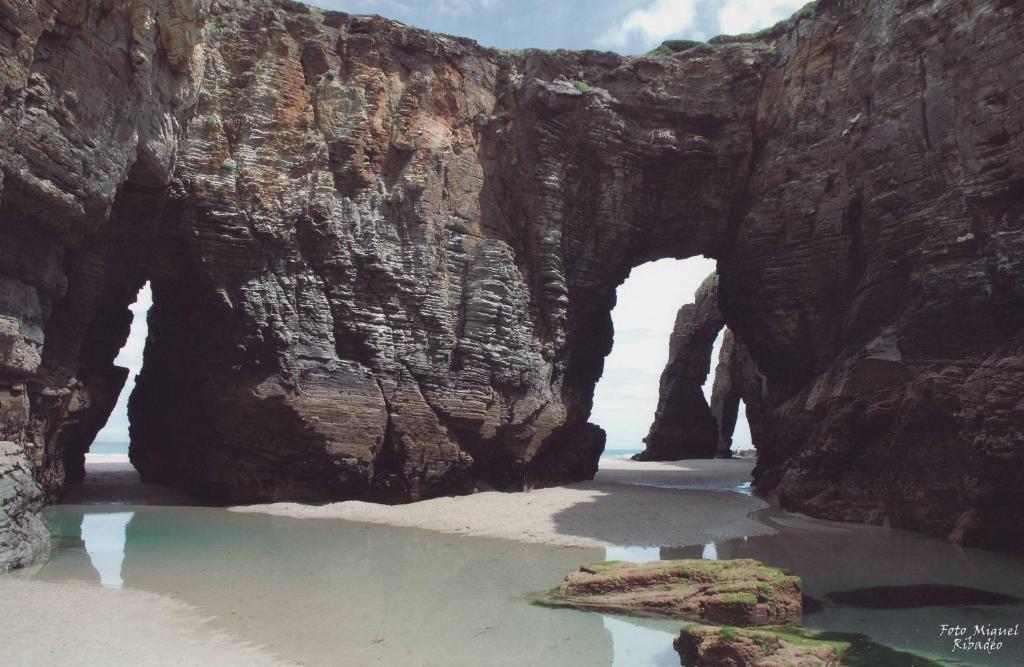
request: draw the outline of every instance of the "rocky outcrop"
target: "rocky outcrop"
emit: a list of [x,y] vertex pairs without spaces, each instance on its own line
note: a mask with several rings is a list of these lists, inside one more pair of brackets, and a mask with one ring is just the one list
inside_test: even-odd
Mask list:
[[694,624],[683,627],[674,644],[684,667],[837,667],[850,646],[846,643],[814,640],[792,632],[774,632],[770,630],[726,628]]
[[766,397],[765,378],[758,370],[745,345],[737,339],[731,330],[726,328],[715,373],[710,404],[710,409],[718,427],[719,440],[715,456],[727,458],[732,455],[733,436],[737,422],[740,400],[744,403],[752,440],[755,444],[764,437],[763,430],[766,419]]
[[757,116],[758,151],[734,245],[720,257],[721,303],[728,322],[767,377],[768,421],[758,447],[757,488],[776,493],[785,506],[828,518],[882,523],[953,536],[965,543],[1024,549],[1019,508],[1024,506],[1024,440],[1021,433],[1021,337],[1024,330],[1024,232],[1024,115],[1017,106],[1024,92],[1022,5],[1001,2],[864,4],[856,13],[843,3],[826,4],[775,43],[781,60],[766,78]]
[[694,303],[683,305],[678,312],[669,343],[669,359],[660,379],[659,400],[654,420],[645,440],[645,450],[633,457],[638,460],[676,460],[690,458],[710,458],[715,454],[719,438],[719,430],[703,391],[709,372],[714,343],[724,325],[724,320],[718,305],[718,276],[713,274],[706,279],[696,293]]
[[131,401],[132,459],[147,480],[179,483],[226,501],[359,498],[399,501],[470,490],[480,482],[507,489],[587,478],[595,469],[604,434],[588,422],[593,390],[612,340],[610,314],[616,287],[632,267],[649,260],[703,254],[718,258],[720,312],[767,380],[756,484],[794,508],[826,517],[882,522],[955,537],[967,543],[1019,548],[1021,492],[1024,469],[1020,410],[1024,291],[1021,284],[1023,10],[1017,2],[978,0],[966,4],[827,0],[763,35],[644,57],[585,52],[500,52],[381,19],[324,12],[287,0],[34,1],[0,6],[0,438],[22,445],[44,492],[51,498],[82,472],[81,459],[125,379],[112,362],[129,329],[129,304],[147,279],[154,291],[145,365]]
[[[8,194],[36,172],[5,171],[6,235],[65,256],[74,276],[54,267],[55,286],[39,292],[47,307],[43,366],[35,381],[62,400],[53,411],[40,395],[31,406],[38,429],[13,435],[41,444],[37,474],[51,494],[77,475],[94,420],[123,379],[110,363],[128,327],[126,305],[142,281],[151,279],[154,299],[144,368],[130,403],[133,462],[148,481],[183,483],[224,501],[358,497],[397,501],[468,490],[481,481],[505,489],[592,476],[604,435],[587,421],[593,386],[611,342],[610,311],[616,286],[641,256],[684,255],[725,242],[732,192],[742,183],[759,84],[771,57],[750,45],[717,46],[708,57],[640,59],[593,53],[501,53],[379,19],[323,12],[293,3],[214,3],[207,31],[183,30],[183,37],[203,35],[201,67],[189,69],[163,39],[115,75],[127,98],[147,101],[124,125],[161,126],[145,114],[150,107],[165,106],[164,151],[142,150],[144,139],[124,146],[94,127],[81,134],[123,161],[106,165],[118,190],[93,197],[94,222],[77,237],[42,238],[42,230],[63,223],[69,211],[35,211]],[[123,34],[108,35],[110,44],[146,44],[126,7]],[[74,159],[73,146],[36,170],[87,166],[91,158]],[[89,41],[99,29],[87,22],[66,29],[74,39]],[[199,71],[193,97],[148,95],[162,86],[186,91]],[[96,189],[84,170],[61,179],[84,183],[81,199]],[[53,73],[50,86],[72,90],[91,77],[81,72],[75,85]],[[19,145],[6,150],[11,163],[28,151]],[[70,403],[88,405],[71,416],[60,411]],[[144,80],[158,66],[161,86]],[[684,221],[681,213],[700,210],[700,220]],[[153,155],[174,156],[171,171]],[[14,86],[11,96],[29,100],[28,91]],[[188,113],[174,115],[180,99]]]
[[12,442],[0,441],[0,573],[30,564],[45,557],[49,553],[50,539],[48,527],[38,513],[42,506],[42,492],[32,476],[32,466],[24,454],[22,447]]
[[640,564],[620,561],[606,561],[582,566],[579,571],[568,575],[560,586],[536,598],[536,602],[542,605],[604,612],[679,619],[743,626],[799,623],[802,615],[801,583],[799,577],[751,559],[721,560],[658,560]]

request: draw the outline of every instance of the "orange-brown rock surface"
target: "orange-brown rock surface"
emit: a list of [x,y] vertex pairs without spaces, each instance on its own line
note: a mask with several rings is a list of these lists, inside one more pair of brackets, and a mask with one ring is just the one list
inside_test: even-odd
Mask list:
[[726,628],[701,625],[689,625],[683,627],[674,644],[684,667],[837,667],[849,645],[839,642],[816,641],[799,635],[776,632],[771,629],[746,629]]
[[582,566],[579,571],[569,574],[560,586],[536,598],[538,604],[612,613],[680,619],[741,626],[799,624],[802,616],[801,582],[799,577],[751,559],[717,560],[692,559],[688,560],[659,560],[640,564],[622,561],[605,561]]
[[375,18],[324,12],[287,0],[37,0],[0,5],[0,439],[19,444],[48,498],[82,474],[82,454],[110,411],[126,374],[112,363],[129,327],[128,304],[147,279],[155,294],[144,368],[131,402],[132,458],[146,479],[183,483],[216,498],[234,500],[361,498],[404,500],[469,490],[481,481],[507,490],[592,476],[604,434],[588,421],[593,389],[612,341],[610,317],[615,288],[633,266],[652,259],[703,254],[718,258],[721,313],[766,378],[765,417],[756,482],[794,508],[827,517],[892,523],[984,545],[1019,548],[1022,497],[1022,236],[1024,24],[1020,3],[991,0],[934,3],[824,0],[758,42],[721,40],[671,55],[628,57],[596,52],[501,52]]

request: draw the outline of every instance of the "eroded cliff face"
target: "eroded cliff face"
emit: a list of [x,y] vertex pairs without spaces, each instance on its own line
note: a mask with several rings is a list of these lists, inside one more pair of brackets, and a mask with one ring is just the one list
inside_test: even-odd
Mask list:
[[719,43],[657,58],[564,52],[504,53],[375,18],[326,13],[287,0],[62,1],[0,4],[0,171],[0,437],[23,446],[48,497],[81,474],[81,456],[105,419],[126,376],[111,364],[129,329],[128,304],[147,279],[155,294],[143,371],[131,400],[132,459],[146,479],[176,482],[225,501],[360,498],[400,501],[469,490],[481,482],[507,489],[588,478],[595,470],[604,433],[587,422],[593,390],[611,341],[613,291],[633,266],[652,259],[703,254],[720,258],[721,312],[768,380],[757,483],[797,508],[833,517],[880,520],[994,545],[1017,518],[993,512],[1002,504],[1020,506],[1022,294],[1020,275],[1022,10],[1014,3],[824,2],[769,36],[771,43]]
[[766,77],[758,111],[756,164],[734,245],[720,257],[721,305],[729,323],[767,377],[768,417],[754,480],[761,490],[776,490],[785,505],[830,518],[887,523],[953,537],[963,543],[1024,549],[1024,411],[1022,339],[1024,332],[1024,64],[1024,7],[1019,2],[841,3],[820,10],[778,40],[779,62]]

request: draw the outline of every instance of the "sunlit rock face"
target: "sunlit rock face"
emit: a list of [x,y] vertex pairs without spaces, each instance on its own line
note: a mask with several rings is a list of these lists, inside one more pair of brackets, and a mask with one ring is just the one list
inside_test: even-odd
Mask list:
[[127,373],[111,363],[129,330],[128,304],[147,278],[155,295],[144,367],[131,400],[132,459],[146,479],[181,483],[222,501],[361,498],[397,501],[468,491],[482,483],[505,489],[583,479],[593,475],[604,434],[587,422],[594,386],[612,341],[610,315],[615,288],[633,266],[652,259],[705,254],[719,259],[721,312],[767,380],[756,484],[793,507],[828,517],[889,522],[983,544],[1013,547],[1020,515],[997,510],[1021,504],[1022,266],[1022,10],[1017,2],[820,4],[757,43],[716,43],[669,56],[629,57],[589,52],[500,52],[379,19],[322,12],[290,1],[38,1],[0,7],[0,398],[0,438],[22,444],[47,495],[82,473],[81,455],[108,414]]

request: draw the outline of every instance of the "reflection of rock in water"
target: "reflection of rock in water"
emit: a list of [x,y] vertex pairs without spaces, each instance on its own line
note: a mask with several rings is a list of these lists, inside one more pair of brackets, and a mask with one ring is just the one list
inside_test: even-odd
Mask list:
[[496,656],[516,656],[518,664],[611,665],[612,637],[598,615],[530,606],[525,594],[553,585],[581,562],[601,558],[600,550],[541,546],[339,521],[308,521],[229,512],[218,508],[135,507],[135,517],[128,526],[124,587],[171,595],[211,616],[214,626],[263,645],[302,664],[335,664],[340,651],[346,656],[346,664],[367,664],[381,659],[384,664],[419,663],[424,655],[443,656],[439,664],[493,664]]
[[935,606],[1015,605],[1024,602],[1022,599],[1000,593],[961,586],[940,584],[918,584],[901,586],[883,586],[831,592],[827,594],[827,598],[834,602],[848,606],[872,609],[902,609]]
[[81,523],[81,534],[85,549],[95,570],[99,573],[101,586],[119,588],[123,585],[122,568],[125,556],[127,526],[134,516],[134,512],[121,512],[107,513],[87,513],[83,515]]
[[613,643],[613,667],[630,667],[636,665],[648,665],[652,667],[667,666],[675,667],[679,665],[679,656],[672,647],[672,642],[676,633],[663,629],[655,629],[622,619],[603,615],[604,628],[610,633]]
[[48,562],[38,573],[41,578],[52,581],[81,581],[98,584],[100,580],[99,574],[94,568],[85,549],[81,534],[82,513],[79,509],[61,508],[60,511],[49,510],[47,517],[51,532],[52,548]]
[[[984,551],[966,549],[938,540],[899,530],[851,524],[841,525],[796,517],[769,510],[756,516],[778,533],[715,541],[719,559],[752,558],[774,566],[787,568],[802,578],[804,592],[814,600],[804,599],[805,624],[818,630],[864,634],[881,643],[933,657],[947,656],[951,648],[937,636],[941,623],[973,626],[978,620],[1011,626],[1018,622],[1023,606],[980,606],[979,598],[955,598],[946,594],[952,587],[964,587],[1024,598],[1024,580],[1021,559]],[[908,582],[928,582],[946,589],[939,606],[863,607],[848,606],[827,593],[884,587],[889,591],[907,586]],[[1024,643],[1007,643],[999,653],[987,656],[984,664],[1003,667],[1024,665]],[[662,559],[697,558],[705,551],[702,546],[661,548]]]

